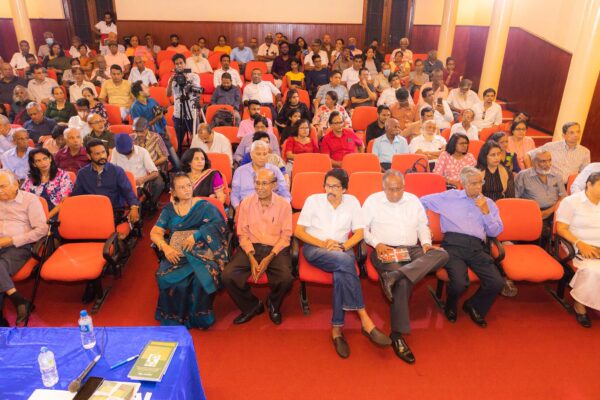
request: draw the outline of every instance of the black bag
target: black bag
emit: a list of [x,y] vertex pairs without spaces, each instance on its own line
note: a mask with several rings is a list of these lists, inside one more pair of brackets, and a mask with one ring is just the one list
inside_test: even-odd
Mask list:
[[416,173],[422,172],[425,173],[429,171],[429,166],[428,161],[422,158],[419,158],[413,165],[413,166],[405,171],[405,174]]
[[225,126],[234,126],[234,114],[229,109],[223,108],[218,110],[214,115],[211,123],[212,127]]

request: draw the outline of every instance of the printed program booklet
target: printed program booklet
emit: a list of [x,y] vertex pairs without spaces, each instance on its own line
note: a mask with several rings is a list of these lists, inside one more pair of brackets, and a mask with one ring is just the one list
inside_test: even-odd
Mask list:
[[134,380],[151,381],[160,382],[169,365],[178,345],[178,342],[172,342],[150,341],[145,347],[134,365],[128,374],[128,378]]

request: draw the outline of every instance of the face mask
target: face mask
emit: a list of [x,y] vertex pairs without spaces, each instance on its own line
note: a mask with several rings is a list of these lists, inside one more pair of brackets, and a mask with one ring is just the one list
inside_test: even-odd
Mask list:
[[386,70],[382,70],[385,77],[389,77],[391,70],[387,69]]
[[51,45],[53,42],[53,38],[46,38],[45,41],[47,45]]
[[351,50],[355,50],[356,48],[356,46],[354,45],[350,45],[348,46]]
[[171,42],[171,44],[173,47],[177,47],[178,46],[178,42]]

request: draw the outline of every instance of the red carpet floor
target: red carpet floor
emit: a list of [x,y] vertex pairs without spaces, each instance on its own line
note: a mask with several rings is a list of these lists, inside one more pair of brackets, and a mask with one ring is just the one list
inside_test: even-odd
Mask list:
[[[413,332],[408,341],[418,361],[412,367],[396,358],[391,348],[377,349],[361,334],[358,318],[349,312],[345,334],[351,348],[351,358],[342,361],[335,353],[330,338],[330,287],[312,287],[308,290],[312,313],[307,317],[300,311],[298,293],[299,285],[295,284],[283,306],[284,323],[279,326],[272,325],[266,312],[245,325],[235,327],[231,322],[238,312],[228,295],[220,292],[214,306],[219,321],[207,331],[192,330],[203,386],[209,399],[464,399],[600,399],[600,319],[597,314],[592,315],[593,329],[582,329],[540,285],[519,284],[519,295],[513,299],[499,298],[487,318],[489,325],[487,329],[479,329],[461,311],[456,325],[449,324],[435,306],[425,286],[436,284],[430,277],[415,288],[411,305]],[[97,326],[124,326],[157,325],[153,318],[157,295],[154,274],[157,264],[149,245],[147,222],[145,236],[137,245],[121,279],[105,279],[112,289],[103,307],[93,320]],[[67,285],[42,282],[36,308],[29,326],[75,326],[82,305],[79,300],[83,289],[82,285]],[[363,288],[367,307],[377,325],[387,332],[390,328],[388,306],[377,285],[363,279]],[[25,295],[31,292],[31,281],[18,285]],[[5,305],[7,317],[14,322],[12,305]],[[267,293],[265,287],[256,291],[262,298]]]

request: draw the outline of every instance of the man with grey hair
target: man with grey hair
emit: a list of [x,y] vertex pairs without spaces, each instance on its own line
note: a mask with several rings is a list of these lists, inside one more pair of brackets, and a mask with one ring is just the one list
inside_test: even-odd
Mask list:
[[[47,234],[48,228],[45,215],[39,198],[34,194],[19,190],[19,183],[16,176],[11,171],[1,170],[0,175],[0,294],[6,295],[12,302],[17,312],[16,325],[23,323],[27,318],[30,311],[31,303],[20,295],[16,289],[11,277],[19,271],[32,256],[31,244],[41,239]],[[8,322],[2,315],[0,309],[0,326],[8,326]]]
[[379,279],[384,293],[391,303],[392,346],[396,355],[409,364],[415,363],[415,357],[402,336],[411,333],[408,303],[414,285],[431,272],[436,270],[448,262],[448,254],[445,250],[432,247],[431,234],[428,225],[428,220],[423,206],[416,195],[404,191],[404,177],[401,172],[390,169],[383,174],[383,191],[369,195],[363,206],[363,214],[365,218],[365,241],[374,251],[370,252],[370,260],[379,274]]
[[571,194],[583,191],[585,191],[586,187],[586,183],[589,176],[594,173],[600,172],[600,162],[594,162],[586,166],[577,176],[573,182],[570,188],[570,192]]
[[549,142],[538,148],[528,152],[527,156],[531,159],[534,153],[538,151],[545,150],[549,151],[552,155],[552,162],[555,168],[559,170],[564,183],[566,183],[570,175],[579,173],[590,163],[591,159],[589,149],[579,144],[581,137],[581,127],[579,123],[571,121],[566,123],[562,126],[563,140],[554,142]]
[[256,173],[261,169],[268,169],[272,171],[277,179],[277,184],[274,192],[283,197],[288,201],[292,200],[284,177],[281,171],[275,166],[267,162],[267,158],[269,154],[269,145],[261,140],[252,142],[250,154],[252,162],[241,166],[235,170],[232,181],[232,190],[230,198],[232,206],[237,209],[242,200],[255,192],[254,182],[256,177]]
[[11,127],[10,121],[5,115],[0,115],[0,156],[5,152],[15,147],[15,145],[12,139],[13,131]]
[[57,167],[69,172],[77,173],[81,168],[90,163],[90,161],[85,148],[82,144],[82,140],[80,130],[74,127],[72,127],[65,129],[64,134],[66,142],[66,146],[58,151],[55,156],[55,160]]
[[56,121],[52,119],[45,117],[41,105],[35,102],[29,102],[26,107],[27,113],[31,119],[23,124],[23,128],[26,129],[34,143],[41,143],[44,137],[49,136],[56,125]]
[[394,118],[388,118],[385,122],[385,134],[375,139],[372,151],[378,157],[381,167],[386,170],[390,168],[394,154],[406,154],[410,153],[410,149],[407,140],[401,136],[401,129],[400,122]]
[[3,169],[6,170],[12,171],[20,181],[24,181],[28,177],[29,169],[28,157],[31,149],[29,146],[29,136],[27,131],[22,128],[17,128],[13,134],[13,141],[15,147],[3,153],[0,159]]
[[497,207],[493,201],[482,194],[482,187],[484,183],[482,172],[474,167],[464,167],[459,174],[465,190],[451,190],[422,197],[421,201],[426,208],[440,215],[441,230],[444,234],[442,246],[451,257],[445,267],[449,278],[445,308],[445,315],[452,324],[457,318],[457,304],[459,296],[466,290],[469,284],[467,266],[477,275],[480,281],[480,286],[473,296],[464,302],[463,309],[477,325],[483,328],[488,325],[484,318],[490,309],[495,299],[504,286],[504,280],[496,267],[492,258],[486,251],[485,241],[487,237],[497,237],[503,230],[503,224]]

